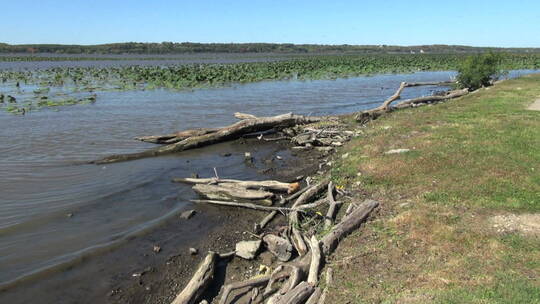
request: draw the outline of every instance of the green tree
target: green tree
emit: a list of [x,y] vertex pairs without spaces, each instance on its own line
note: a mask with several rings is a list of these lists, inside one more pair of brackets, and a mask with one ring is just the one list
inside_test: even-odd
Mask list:
[[463,63],[459,65],[458,70],[457,80],[461,88],[468,88],[472,90],[491,85],[492,81],[496,80],[504,72],[499,68],[502,60],[502,55],[499,53],[488,52],[486,53],[470,56],[465,59]]

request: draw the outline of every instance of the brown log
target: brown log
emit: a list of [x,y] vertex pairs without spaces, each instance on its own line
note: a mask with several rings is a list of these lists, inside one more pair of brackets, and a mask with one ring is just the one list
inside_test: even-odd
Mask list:
[[209,252],[203,261],[202,261],[194,275],[183,290],[180,292],[172,303],[173,304],[191,304],[195,303],[205,290],[210,283],[213,278],[217,256],[216,252]]
[[191,184],[234,184],[238,186],[243,187],[247,189],[262,189],[271,191],[293,193],[297,191],[299,187],[299,183],[285,183],[277,181],[272,180],[264,181],[248,181],[229,179],[205,178],[173,178],[173,182],[177,182]]
[[260,117],[256,119],[249,119],[243,120],[229,126],[219,129],[219,131],[199,136],[195,136],[189,137],[176,143],[137,153],[113,155],[91,162],[97,164],[101,164],[126,161],[148,157],[153,157],[202,147],[222,142],[236,139],[240,137],[244,134],[267,130],[273,128],[281,127],[282,128],[296,125],[317,122],[323,119],[320,117],[311,117],[299,115],[295,115],[290,113],[271,117]]

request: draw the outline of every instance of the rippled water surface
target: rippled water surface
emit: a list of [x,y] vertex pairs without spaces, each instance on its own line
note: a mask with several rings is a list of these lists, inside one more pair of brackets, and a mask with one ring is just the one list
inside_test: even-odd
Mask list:
[[[0,112],[0,286],[54,265],[60,264],[114,243],[139,230],[151,228],[168,216],[185,207],[188,200],[194,196],[188,187],[170,183],[172,176],[189,176],[193,172],[211,175],[215,166],[223,176],[234,178],[263,178],[256,171],[245,166],[242,160],[243,147],[227,147],[234,155],[230,158],[219,157],[219,150],[209,148],[191,151],[177,155],[102,166],[91,165],[83,163],[110,154],[140,151],[154,146],[133,140],[135,136],[159,134],[182,129],[210,126],[221,126],[235,122],[232,113],[239,111],[262,116],[291,112],[314,115],[344,113],[370,108],[394,93],[401,81],[448,81],[454,72],[424,72],[404,75],[383,75],[334,80],[261,82],[220,88],[178,92],[165,90],[115,92],[97,92],[97,102],[93,104],[61,107],[56,110],[45,109],[22,116]],[[407,88],[402,95],[407,98],[430,94],[442,88],[428,86]],[[510,76],[533,72],[529,71],[515,71]],[[14,88],[0,87],[0,91],[8,91]]]

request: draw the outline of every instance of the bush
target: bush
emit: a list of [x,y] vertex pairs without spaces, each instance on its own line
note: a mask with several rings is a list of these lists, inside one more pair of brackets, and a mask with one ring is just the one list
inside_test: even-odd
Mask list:
[[503,73],[500,69],[500,64],[502,59],[502,55],[491,52],[467,57],[463,63],[458,68],[458,72],[457,79],[458,83],[461,88],[469,88],[470,90],[474,90],[484,86],[488,86]]

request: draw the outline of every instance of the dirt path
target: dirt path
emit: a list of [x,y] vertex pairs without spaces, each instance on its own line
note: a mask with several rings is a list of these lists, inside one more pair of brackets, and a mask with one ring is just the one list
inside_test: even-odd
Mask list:
[[540,99],[538,99],[530,105],[527,109],[529,110],[533,110],[540,111]]

